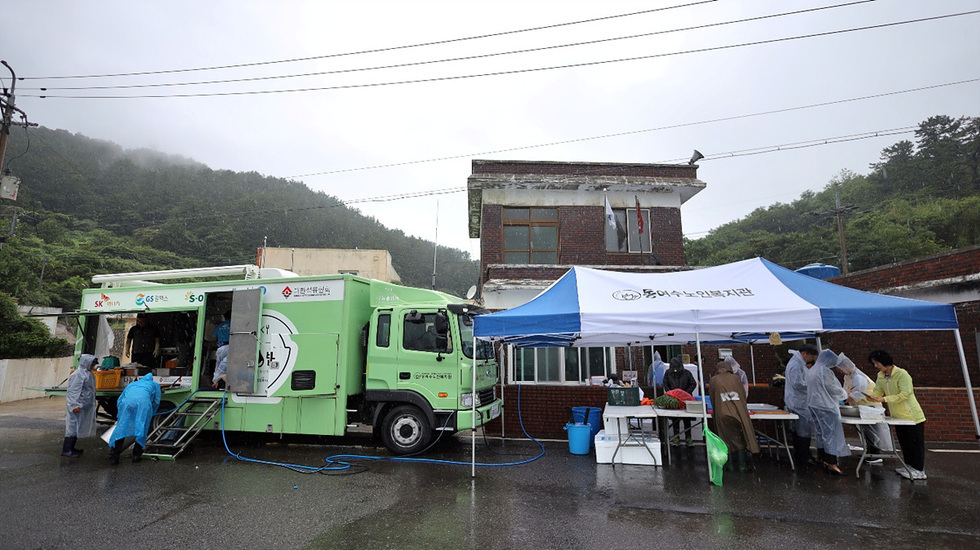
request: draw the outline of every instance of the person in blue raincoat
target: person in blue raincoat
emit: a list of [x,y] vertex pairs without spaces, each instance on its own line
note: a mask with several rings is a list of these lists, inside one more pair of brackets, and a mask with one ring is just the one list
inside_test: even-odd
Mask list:
[[827,472],[836,475],[843,475],[838,465],[838,457],[850,456],[851,452],[845,439],[840,412],[839,402],[847,398],[847,394],[831,368],[837,366],[838,356],[828,348],[819,353],[813,366],[806,372],[807,404],[813,423],[814,442],[818,450],[818,458]]
[[133,462],[140,462],[153,416],[159,406],[162,392],[159,384],[154,381],[152,374],[147,374],[127,386],[119,397],[117,403],[117,422],[109,442],[110,448],[109,458],[112,465],[118,465],[120,453],[134,440]]
[[812,423],[806,401],[807,397],[805,376],[808,371],[808,365],[814,362],[818,353],[816,347],[810,344],[804,344],[799,351],[790,350],[791,358],[788,362],[785,370],[784,401],[786,409],[800,417],[793,424],[793,435],[794,461],[800,465],[812,465],[817,464],[810,451],[812,435]]
[[90,437],[96,434],[96,385],[95,378],[91,371],[97,364],[96,356],[88,354],[82,354],[79,359],[78,368],[70,375],[66,395],[66,424],[65,435],[61,457],[74,458],[80,457],[84,450],[75,448],[78,437]]

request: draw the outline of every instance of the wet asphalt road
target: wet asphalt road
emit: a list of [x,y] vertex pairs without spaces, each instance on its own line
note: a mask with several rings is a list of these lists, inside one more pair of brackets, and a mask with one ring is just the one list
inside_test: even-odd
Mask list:
[[[81,459],[60,459],[64,416],[57,404],[27,407],[0,403],[0,548],[174,548],[498,549],[691,548],[980,548],[980,455],[973,446],[940,453],[933,445],[927,455],[928,481],[912,483],[893,473],[897,463],[865,468],[860,479],[854,477],[852,458],[848,477],[834,477],[821,471],[793,472],[787,464],[762,456],[754,473],[725,473],[723,488],[708,484],[703,448],[678,449],[670,467],[596,465],[593,456],[570,455],[566,442],[545,442],[546,455],[522,466],[478,467],[476,479],[471,478],[469,439],[464,436],[441,442],[426,458],[466,462],[465,466],[417,462],[357,461],[358,467],[329,475],[299,473],[285,468],[242,461],[229,456],[219,438],[207,437],[175,461],[130,462],[126,452],[119,467],[107,466],[105,443],[95,438],[79,442],[86,452]],[[320,467],[325,457],[339,454],[386,455],[368,439],[357,437],[306,444],[230,442],[233,451],[252,458]],[[492,451],[478,440],[478,461],[492,463],[516,462],[537,456],[540,448],[531,442],[491,442]]]

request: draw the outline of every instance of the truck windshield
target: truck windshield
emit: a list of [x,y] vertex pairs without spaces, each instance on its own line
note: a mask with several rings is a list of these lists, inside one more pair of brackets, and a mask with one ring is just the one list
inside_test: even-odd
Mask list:
[[[474,336],[473,327],[473,316],[466,314],[457,314],[458,325],[460,329],[460,342],[464,355],[468,358],[473,358],[473,340]],[[493,346],[490,342],[480,340],[476,342],[477,348],[476,359],[481,360],[494,359],[495,357]]]

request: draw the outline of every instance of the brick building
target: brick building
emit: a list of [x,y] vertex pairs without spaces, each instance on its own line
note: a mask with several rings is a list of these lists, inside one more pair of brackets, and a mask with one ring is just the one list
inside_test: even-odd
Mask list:
[[[680,208],[684,203],[706,187],[697,177],[697,165],[474,160],[468,181],[469,237],[481,239],[480,295],[486,308],[499,311],[525,303],[563,275],[572,264],[625,271],[660,272],[686,269]],[[514,350],[503,359],[504,398],[515,405],[519,386],[525,428],[536,437],[562,436],[569,406],[603,406],[606,397],[604,388],[587,385],[590,376],[634,370],[642,376],[651,360],[651,347],[627,350],[622,348],[545,348]],[[505,407],[505,434],[520,434],[516,406]],[[662,356],[680,353],[680,346],[662,346]]]

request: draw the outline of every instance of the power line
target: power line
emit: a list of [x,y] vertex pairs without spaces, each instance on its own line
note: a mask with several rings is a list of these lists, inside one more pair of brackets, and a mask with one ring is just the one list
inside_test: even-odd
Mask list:
[[[174,221],[183,221],[248,216],[273,213],[280,213],[285,214],[366,203],[390,202],[415,198],[420,198],[465,192],[467,187],[456,187],[405,193],[376,197],[369,197],[346,200],[340,200],[336,203],[292,208],[273,208],[245,211],[230,212],[224,214],[214,213],[202,216],[193,217],[182,217],[178,220],[171,218],[163,220],[155,220],[118,224],[122,226],[152,226]],[[751,151],[751,154],[762,154],[789,150],[803,146],[811,147],[885,136],[911,132],[915,130],[916,126],[909,126],[900,128],[868,132],[801,142],[790,143],[727,153],[719,153],[711,155],[717,159],[731,158],[743,152]]]
[[376,66],[292,74],[192,82],[91,86],[28,88],[29,90],[60,91],[68,91],[122,89],[134,89],[208,85],[250,82],[342,74],[398,68],[403,68],[459,61],[469,61],[480,59],[590,45],[690,31],[763,20],[862,4],[876,0],[856,0],[846,3],[747,18],[624,36],[571,43],[457,57]]
[[[898,128],[828,138],[754,148],[721,153],[716,153],[705,155],[702,160],[706,161],[762,154],[773,152],[798,149],[860,140],[915,132],[918,126],[907,126]],[[659,162],[664,164],[681,162],[687,159],[680,158]]]
[[531,145],[513,147],[481,152],[446,156],[433,158],[335,170],[288,176],[287,179],[294,179],[376,169],[443,161],[464,158],[472,158],[516,151],[549,147],[639,134],[743,119],[760,116],[790,112],[820,107],[891,96],[978,82],[980,77],[966,80],[856,97],[785,108],[704,120],[663,126],[652,128],[620,132]]
[[975,14],[980,10],[970,11],[846,29],[719,46],[623,58],[522,69],[516,69],[483,73],[371,83],[270,90],[259,90],[235,92],[211,92],[171,94],[121,95],[47,95],[22,94],[23,97],[63,99],[141,99],[219,97],[324,91],[366,88],[450,81],[538,72],[602,65],[724,50],[753,46],[770,44],[863,31]]
[[634,16],[711,3],[718,0],[701,0],[684,4],[621,14],[593,18],[582,20],[480,35],[390,47],[354,51],[350,52],[298,58],[195,68],[107,74],[37,77],[25,77],[21,80],[98,78],[115,77],[141,76],[218,70],[310,61],[400,50],[492,38],[564,27]]

